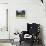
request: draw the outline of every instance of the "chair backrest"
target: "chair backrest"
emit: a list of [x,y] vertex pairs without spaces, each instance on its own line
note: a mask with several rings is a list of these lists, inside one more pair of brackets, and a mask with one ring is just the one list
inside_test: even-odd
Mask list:
[[27,23],[27,29],[28,33],[32,35],[33,33],[34,35],[38,34],[39,31],[40,33],[40,24],[33,23],[31,24]]

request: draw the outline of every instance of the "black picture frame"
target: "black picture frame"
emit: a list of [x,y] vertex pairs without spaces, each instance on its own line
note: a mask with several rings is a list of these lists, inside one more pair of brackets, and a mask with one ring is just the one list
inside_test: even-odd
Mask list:
[[16,11],[16,17],[25,17],[25,10],[19,10],[21,11],[17,10]]

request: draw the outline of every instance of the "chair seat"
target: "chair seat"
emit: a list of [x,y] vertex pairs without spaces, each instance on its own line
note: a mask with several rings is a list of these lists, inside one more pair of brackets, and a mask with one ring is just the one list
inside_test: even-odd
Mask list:
[[32,36],[33,35],[26,34],[25,33],[24,38],[31,38]]

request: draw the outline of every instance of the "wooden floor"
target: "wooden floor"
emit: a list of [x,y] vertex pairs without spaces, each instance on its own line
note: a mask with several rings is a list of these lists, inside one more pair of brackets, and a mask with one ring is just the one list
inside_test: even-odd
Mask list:
[[[21,45],[18,46],[31,46],[31,42],[30,44],[28,43],[22,42]],[[36,44],[32,45],[35,46],[44,46],[40,44],[38,44],[34,45]]]

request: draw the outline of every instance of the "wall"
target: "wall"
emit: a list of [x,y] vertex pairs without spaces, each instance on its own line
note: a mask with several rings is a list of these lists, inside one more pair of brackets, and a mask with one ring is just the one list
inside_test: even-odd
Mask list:
[[[45,46],[46,46],[46,29],[44,32],[44,36]],[[45,12],[45,16],[46,14],[46,0],[44,0],[45,11],[44,9]]]

